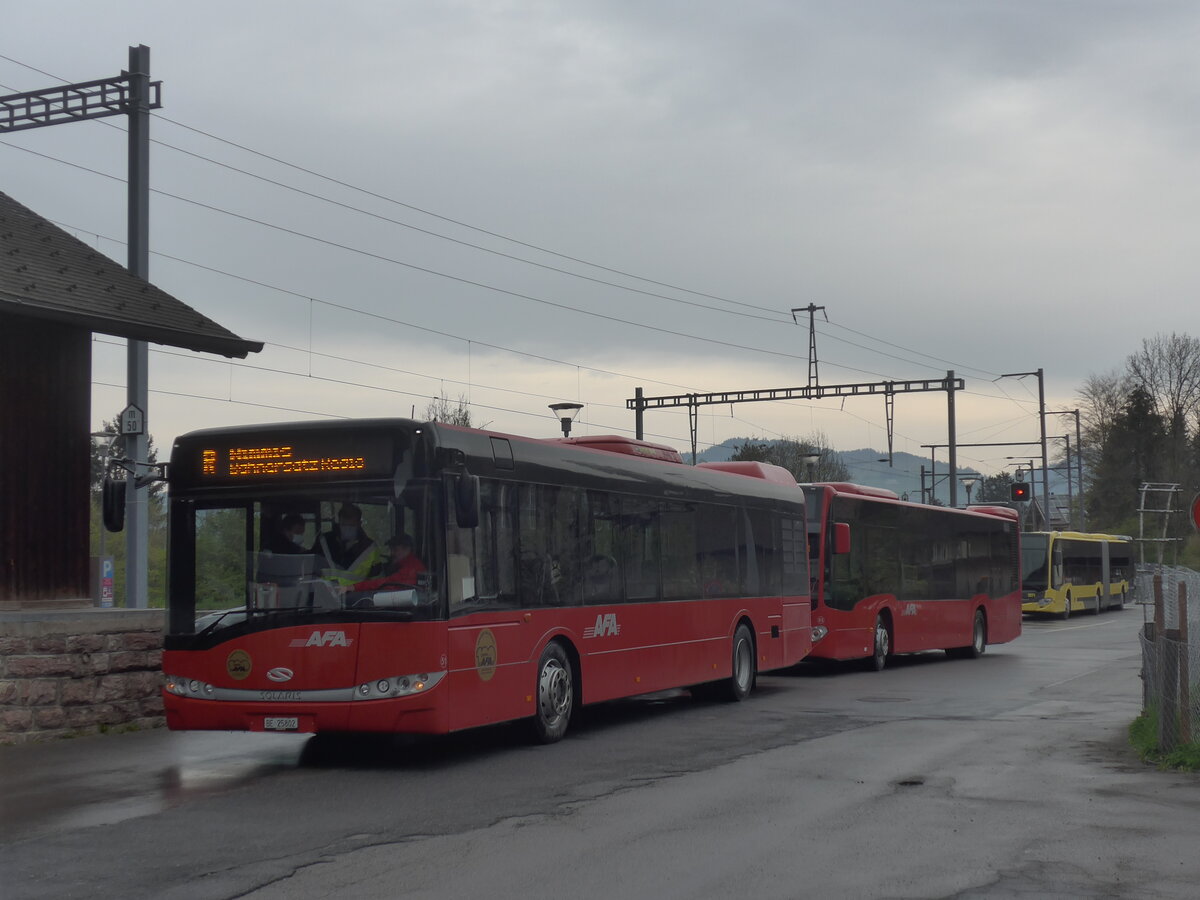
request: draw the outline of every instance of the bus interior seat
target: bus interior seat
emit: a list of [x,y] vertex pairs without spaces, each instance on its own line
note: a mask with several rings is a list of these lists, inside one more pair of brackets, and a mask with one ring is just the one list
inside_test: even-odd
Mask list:
[[278,554],[267,551],[260,551],[257,555],[257,581],[261,583],[269,583],[281,586],[295,586],[304,578],[311,577],[315,569],[315,557],[311,554]]

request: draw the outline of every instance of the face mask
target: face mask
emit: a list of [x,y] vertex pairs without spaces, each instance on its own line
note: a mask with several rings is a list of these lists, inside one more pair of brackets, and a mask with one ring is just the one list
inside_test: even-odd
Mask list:
[[303,532],[299,533],[291,534],[291,539],[294,544],[299,545],[303,545],[304,540],[304,536]]
[[356,538],[358,530],[357,526],[340,525],[339,528],[340,535],[342,540],[348,542],[353,540]]

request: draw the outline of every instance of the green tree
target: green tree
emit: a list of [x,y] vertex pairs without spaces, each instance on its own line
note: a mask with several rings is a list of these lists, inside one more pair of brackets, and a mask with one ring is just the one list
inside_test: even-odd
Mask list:
[[1012,499],[1010,489],[1014,479],[1012,474],[1008,472],[1000,472],[995,475],[983,476],[972,492],[972,504],[1007,503]]
[[1142,387],[1132,387],[1121,411],[1116,417],[1106,441],[1100,448],[1086,502],[1090,529],[1095,530],[1122,530],[1135,518],[1140,487],[1145,482],[1169,481],[1163,469],[1168,429],[1149,394]]
[[[91,489],[93,493],[98,494],[110,460],[122,458],[126,455],[126,442],[124,436],[120,435],[118,425],[120,418],[119,413],[112,421],[107,420],[102,423],[101,431],[111,437],[97,437],[93,435],[90,440],[91,464]],[[157,449],[152,435],[147,438],[148,457],[147,461],[152,465],[158,463]],[[153,482],[149,488],[151,495],[157,497],[162,493],[164,486],[162,482]]]
[[[738,447],[731,459],[735,461],[756,461],[780,466],[788,470],[800,482],[826,482],[850,480],[849,470],[839,459],[836,452],[829,447],[824,435],[816,434],[807,439],[785,437],[777,440],[750,439]],[[808,457],[815,454],[818,458],[810,473]]]
[[[111,459],[125,457],[125,440],[119,433],[120,413],[112,419],[104,421],[101,430],[112,437],[90,437],[91,466],[91,554],[112,557],[114,562],[114,603],[119,606],[124,605],[126,575],[125,568],[125,533],[113,534],[105,531],[101,521],[100,504],[101,485]],[[147,501],[148,519],[147,573],[148,602],[151,607],[161,607],[165,604],[166,584],[167,509],[163,482],[157,481],[149,484]],[[152,436],[148,436],[148,463],[158,464],[157,451]]]

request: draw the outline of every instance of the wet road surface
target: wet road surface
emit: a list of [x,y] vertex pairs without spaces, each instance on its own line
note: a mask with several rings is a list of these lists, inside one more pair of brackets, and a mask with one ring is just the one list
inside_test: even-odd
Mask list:
[[554,747],[532,746],[518,724],[432,740],[387,739],[343,741],[288,735],[135,733],[0,750],[0,878],[4,897],[368,897],[543,896],[566,888],[579,897],[835,896],[902,897],[1191,897],[1200,872],[1196,856],[1198,779],[1146,770],[1124,746],[1124,729],[1140,707],[1139,608],[1064,622],[1027,622],[1025,636],[972,662],[931,654],[902,659],[882,674],[818,665],[764,677],[751,701],[737,705],[694,701],[684,692],[591,708],[582,727]]

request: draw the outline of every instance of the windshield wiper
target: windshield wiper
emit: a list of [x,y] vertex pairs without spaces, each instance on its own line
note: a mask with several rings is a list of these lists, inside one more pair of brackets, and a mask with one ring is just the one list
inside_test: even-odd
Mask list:
[[222,613],[200,632],[196,636],[197,638],[206,636],[214,630],[224,618],[234,613],[241,613],[245,614],[248,611],[244,608],[234,608],[226,611]]

